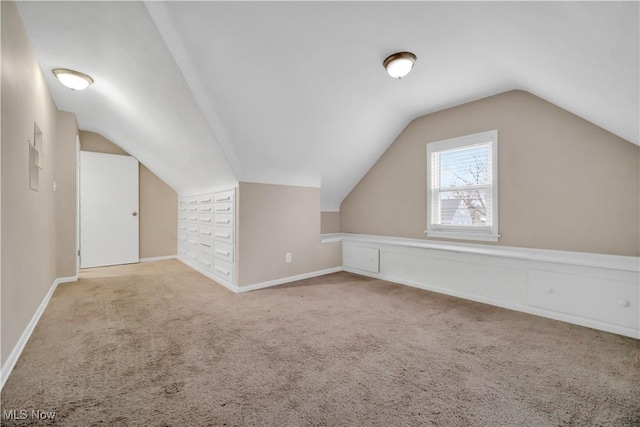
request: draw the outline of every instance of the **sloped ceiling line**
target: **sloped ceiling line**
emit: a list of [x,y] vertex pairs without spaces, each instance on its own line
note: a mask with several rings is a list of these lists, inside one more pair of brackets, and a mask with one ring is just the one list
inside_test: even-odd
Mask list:
[[182,40],[177,31],[170,15],[163,2],[157,1],[144,1],[145,6],[182,74],[204,116],[223,151],[236,177],[240,180],[243,176],[242,167],[228,133],[218,113],[213,99],[207,96],[207,92]]

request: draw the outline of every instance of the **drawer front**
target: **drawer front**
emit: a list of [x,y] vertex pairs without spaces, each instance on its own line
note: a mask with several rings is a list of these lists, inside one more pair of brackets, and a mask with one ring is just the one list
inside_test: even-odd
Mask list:
[[191,262],[197,262],[199,253],[196,249],[189,248],[187,251],[186,256],[187,260]]
[[213,271],[214,275],[230,283],[233,283],[234,271],[234,265],[232,264],[217,258],[214,258],[214,269]]
[[185,234],[180,234],[178,237],[178,247],[186,249],[187,247],[187,235]]
[[187,245],[190,249],[197,250],[199,246],[199,240],[197,234],[189,234],[187,237]]
[[213,199],[214,203],[225,202],[230,202],[234,201],[234,196],[235,192],[234,190],[231,190],[227,191],[213,194]]
[[211,214],[200,214],[198,218],[198,222],[201,224],[208,225],[212,225],[213,223],[213,215]]
[[198,261],[198,265],[203,269],[207,271],[212,272],[214,271],[214,260],[212,255],[203,253],[200,253],[199,256]]
[[213,213],[214,211],[214,205],[212,204],[202,204],[198,206],[198,211],[201,213]]
[[215,214],[213,220],[214,218],[214,226],[219,227],[234,227],[234,215],[232,214]]
[[379,273],[379,249],[375,248],[354,246],[348,246],[343,248],[343,266],[375,273]]
[[234,230],[227,228],[214,228],[213,237],[215,241],[221,242],[229,244],[234,244]]
[[185,256],[186,258],[187,251],[187,250],[188,249],[179,247],[178,250],[178,255],[181,256]]
[[213,203],[214,199],[213,200],[213,195],[209,194],[207,195],[203,195],[198,197],[197,200],[198,204],[206,204]]
[[199,227],[199,236],[210,239],[214,239],[214,228],[203,225],[202,225],[200,226]]
[[214,213],[218,214],[223,213],[233,213],[234,211],[234,203],[232,202],[225,202],[221,203],[216,203],[213,208]]
[[209,254],[213,254],[214,248],[214,243],[212,239],[210,239],[200,236],[198,240],[199,242],[199,246],[200,250],[204,252]]
[[555,311],[623,326],[637,328],[640,320],[640,314],[638,303],[640,296],[637,284],[629,282],[540,270],[529,270],[527,293],[528,303],[533,306]]
[[192,234],[197,235],[198,231],[198,226],[195,224],[188,224],[186,227],[188,234]]
[[234,246],[225,243],[219,242],[215,242],[214,249],[213,253],[216,258],[224,260],[230,263],[234,261]]

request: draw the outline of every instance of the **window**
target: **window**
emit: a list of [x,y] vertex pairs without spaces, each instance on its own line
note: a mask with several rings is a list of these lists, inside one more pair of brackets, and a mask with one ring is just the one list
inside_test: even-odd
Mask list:
[[432,237],[490,241],[498,241],[498,193],[497,130],[480,133],[427,144],[427,234]]

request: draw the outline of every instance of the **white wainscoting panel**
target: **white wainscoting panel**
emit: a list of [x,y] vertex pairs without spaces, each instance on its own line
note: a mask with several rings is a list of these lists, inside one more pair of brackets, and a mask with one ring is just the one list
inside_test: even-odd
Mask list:
[[[630,257],[472,244],[465,244],[342,233],[325,236],[332,241],[343,240],[343,270],[495,305],[640,339],[640,257]],[[379,271],[372,267],[372,255],[379,252]]]

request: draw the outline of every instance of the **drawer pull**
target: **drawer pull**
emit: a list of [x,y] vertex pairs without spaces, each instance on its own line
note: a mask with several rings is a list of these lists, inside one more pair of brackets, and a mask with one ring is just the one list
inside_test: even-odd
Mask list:
[[224,234],[216,233],[215,236],[218,237],[228,239],[231,237],[230,234]]
[[231,207],[229,206],[222,208],[218,208],[217,207],[216,212],[227,212],[231,210]]
[[179,240],[184,242],[184,241],[188,240],[186,238],[182,237],[180,238],[179,239]]
[[189,228],[189,230],[187,231],[192,232],[197,232],[197,228]]
[[201,233],[202,235],[211,236],[212,233],[209,231],[201,231]]
[[545,286],[544,288],[544,292],[548,294],[554,293],[553,292],[553,288],[552,288],[549,286]]
[[184,212],[188,209],[184,208],[180,208],[181,213],[182,212]]
[[201,242],[200,245],[210,248],[211,248],[211,245],[204,243]]
[[179,228],[182,230],[186,230],[188,228],[185,226],[180,226]]
[[196,242],[191,241],[191,242],[188,243],[195,246],[199,244]]
[[189,258],[194,259],[192,260],[197,260],[197,257],[190,254],[188,254]]
[[209,219],[201,219],[202,222],[210,222],[212,221],[211,218],[207,218]]
[[212,201],[212,199],[210,198],[206,198],[208,199],[202,199],[201,198],[200,203],[208,203]]
[[629,301],[621,299],[620,298],[617,302],[618,305],[622,307],[626,307],[630,305]]
[[226,220],[217,220],[216,223],[219,224],[229,224],[230,222],[230,220],[228,219]]
[[226,196],[226,197],[218,199],[216,200],[219,201],[227,201],[231,200],[231,196]]
[[226,270],[219,267],[215,267],[215,271],[216,270],[221,273],[227,275],[229,275],[229,271]]
[[206,261],[202,261],[202,259],[200,262],[208,267],[212,266],[211,265],[211,263]]
[[178,251],[182,254],[185,254],[187,252],[183,249],[181,249]]
[[201,211],[204,212],[208,212],[212,211],[212,208],[211,207],[207,207],[205,208],[201,208]]
[[189,208],[189,211],[193,212],[198,210],[196,209],[198,208]]
[[188,218],[185,216],[181,216],[180,218],[181,220],[185,220]]
[[215,253],[226,256],[229,256],[230,254],[230,252],[228,251],[224,251],[216,250]]

